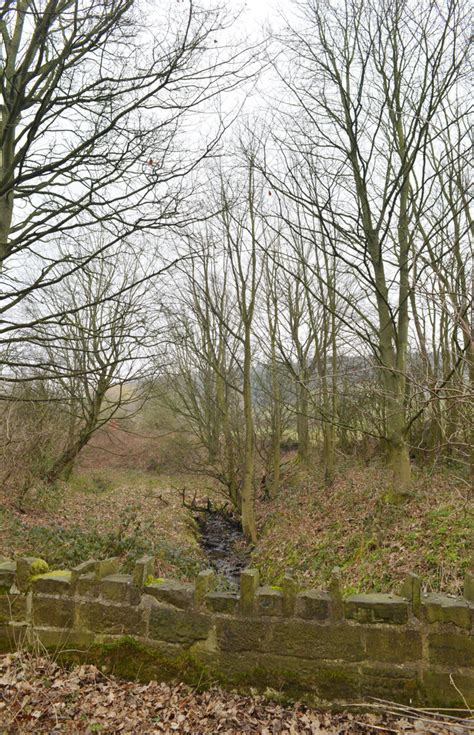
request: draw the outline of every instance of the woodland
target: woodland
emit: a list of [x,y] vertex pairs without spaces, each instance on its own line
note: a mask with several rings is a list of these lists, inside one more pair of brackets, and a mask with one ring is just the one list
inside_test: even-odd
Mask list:
[[[118,554],[126,565],[143,552],[156,555],[156,575],[188,579],[209,564],[204,516],[224,518],[211,533],[227,537],[224,553],[238,570],[251,561],[266,582],[277,585],[288,568],[305,584],[327,582],[335,565],[340,567],[347,590],[390,590],[409,572],[419,572],[427,588],[457,593],[473,563],[473,386],[474,374],[470,108],[469,6],[461,0],[286,0],[257,9],[228,3],[158,0],[1,0],[0,21],[0,555],[34,554],[60,566]],[[232,585],[234,570],[221,584]]]

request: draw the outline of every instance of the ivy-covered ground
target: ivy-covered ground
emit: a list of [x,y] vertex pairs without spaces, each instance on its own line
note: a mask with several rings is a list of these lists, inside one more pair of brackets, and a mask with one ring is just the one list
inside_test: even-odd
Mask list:
[[[334,566],[340,566],[346,591],[393,591],[410,571],[422,576],[424,587],[456,594],[462,590],[464,572],[472,562],[474,550],[474,508],[472,491],[464,480],[457,479],[451,467],[433,473],[414,468],[414,496],[401,506],[389,502],[390,473],[375,460],[367,464],[341,459],[333,486],[327,489],[317,462],[311,469],[304,469],[290,452],[284,456],[281,487],[275,497],[267,498],[261,488],[256,488],[259,541],[251,557],[251,565],[259,567],[263,582],[277,586],[285,572],[291,569],[303,587],[324,587]],[[129,433],[116,431],[111,442],[86,449],[70,482],[51,487],[39,485],[32,488],[20,510],[14,496],[0,486],[0,555],[11,557],[23,554],[41,556],[54,568],[69,568],[89,558],[122,557],[124,571],[130,570],[134,560],[146,552],[157,557],[155,576],[187,580],[210,564],[199,542],[199,532],[192,513],[183,503],[183,488],[188,502],[195,496],[198,505],[205,505],[208,496],[222,505],[223,499],[214,484],[203,475],[185,473],[185,458],[174,445],[166,450]]]
[[414,468],[413,497],[400,506],[388,501],[386,489],[390,484],[390,473],[375,463],[366,466],[347,461],[339,466],[333,487],[327,488],[317,467],[305,471],[294,459],[287,458],[281,487],[276,497],[259,502],[260,538],[252,560],[267,583],[277,584],[286,570],[292,570],[303,586],[321,586],[327,582],[333,567],[338,566],[342,569],[343,582],[347,592],[364,591],[389,591],[397,587],[409,572],[416,572],[422,577],[425,588],[458,594],[462,590],[464,571],[473,563],[474,543],[474,497],[468,485],[446,470],[435,473],[423,472]]
[[82,469],[78,471],[69,483],[60,483],[55,487],[41,487],[29,498],[26,512],[19,512],[11,498],[0,497],[0,554],[9,558],[19,555],[34,555],[45,559],[52,568],[69,568],[89,558],[101,559],[117,555],[123,559],[123,570],[130,570],[135,560],[144,553],[153,555],[157,558],[156,575],[189,579],[206,565],[206,558],[199,545],[197,529],[191,513],[183,506],[180,488],[195,486],[199,479],[178,475],[170,476],[141,470],[109,468],[105,470]]

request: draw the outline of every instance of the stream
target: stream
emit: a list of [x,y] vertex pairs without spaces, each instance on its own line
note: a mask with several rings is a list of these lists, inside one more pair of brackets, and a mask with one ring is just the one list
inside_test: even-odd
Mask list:
[[201,533],[201,545],[206,553],[212,568],[220,575],[224,577],[230,588],[234,589],[238,587],[240,571],[248,565],[250,550],[243,544],[243,536],[240,524],[236,519],[223,511],[201,511],[195,518]]

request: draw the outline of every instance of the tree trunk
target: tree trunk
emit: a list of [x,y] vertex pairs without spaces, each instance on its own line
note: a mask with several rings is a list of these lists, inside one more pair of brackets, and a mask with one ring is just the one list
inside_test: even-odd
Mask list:
[[309,433],[308,410],[309,405],[308,392],[305,382],[306,374],[302,373],[297,384],[297,427],[298,449],[298,459],[306,465],[309,461]]
[[244,350],[243,383],[243,392],[245,427],[245,450],[243,480],[241,495],[242,526],[244,535],[249,542],[255,543],[257,539],[256,526],[254,510],[254,459],[255,453],[254,430],[251,385],[251,358],[250,327],[246,324]]
[[282,434],[281,427],[281,403],[280,386],[277,372],[275,348],[275,341],[273,337],[272,342],[272,391],[273,409],[272,424],[272,442],[271,465],[271,494],[274,495],[278,492],[280,481],[281,449],[281,438]]

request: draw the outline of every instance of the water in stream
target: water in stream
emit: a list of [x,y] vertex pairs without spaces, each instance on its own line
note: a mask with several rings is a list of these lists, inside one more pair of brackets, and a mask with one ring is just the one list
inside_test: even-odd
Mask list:
[[243,543],[243,536],[240,523],[231,516],[223,512],[204,511],[195,517],[201,533],[201,544],[207,555],[211,565],[220,576],[224,577],[230,588],[238,588],[240,571],[248,565],[250,550]]

